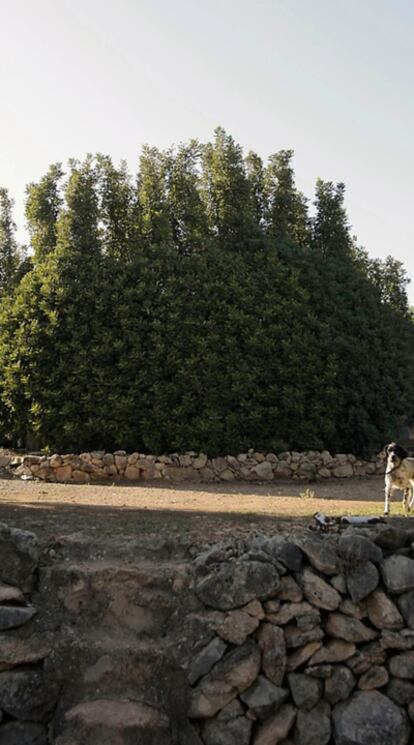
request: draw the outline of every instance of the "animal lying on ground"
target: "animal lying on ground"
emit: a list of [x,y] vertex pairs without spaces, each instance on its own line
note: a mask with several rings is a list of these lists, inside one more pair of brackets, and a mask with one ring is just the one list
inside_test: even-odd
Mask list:
[[390,509],[390,501],[394,490],[399,489],[403,491],[403,502],[404,514],[407,516],[414,504],[414,458],[408,456],[407,451],[396,443],[393,442],[386,446],[385,451],[386,460],[385,483],[385,495],[384,514],[388,516]]

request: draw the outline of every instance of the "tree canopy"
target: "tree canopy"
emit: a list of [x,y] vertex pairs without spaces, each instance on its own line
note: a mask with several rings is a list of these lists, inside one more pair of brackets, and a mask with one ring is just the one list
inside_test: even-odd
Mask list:
[[51,165],[43,178],[27,187],[26,216],[30,238],[29,258],[16,241],[11,201],[5,189],[0,189],[0,437],[3,444],[21,445],[31,442],[60,451],[93,448],[122,448],[147,452],[202,450],[211,455],[245,450],[326,449],[364,453],[378,447],[413,417],[414,385],[410,364],[414,349],[414,331],[406,290],[408,280],[403,266],[396,258],[371,259],[353,236],[344,204],[345,185],[317,180],[312,211],[307,198],[296,188],[292,150],[277,151],[265,164],[255,152],[247,153],[220,127],[211,143],[193,141],[165,151],[144,146],[136,177],[105,155],[87,156],[83,162]]

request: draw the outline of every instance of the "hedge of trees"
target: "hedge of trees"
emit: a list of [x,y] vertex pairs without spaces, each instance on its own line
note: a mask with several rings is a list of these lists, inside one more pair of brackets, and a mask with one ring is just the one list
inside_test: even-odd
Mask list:
[[266,164],[252,151],[248,154],[220,127],[210,144],[193,141],[167,151],[144,147],[136,179],[104,155],[89,156],[82,162],[70,161],[65,174],[60,164],[52,165],[41,180],[27,187],[26,215],[31,247],[27,253],[16,243],[11,201],[4,189],[0,191],[0,442],[20,446],[35,439],[40,446],[62,451],[104,448],[159,452],[201,450],[211,454],[240,452],[251,446],[258,450],[321,449],[362,453],[380,446],[414,415],[414,377],[411,370],[414,348],[414,330],[406,295],[407,278],[402,264],[389,256],[385,261],[371,260],[352,235],[344,207],[344,185],[317,180],[313,210],[295,184],[291,150],[278,152]]

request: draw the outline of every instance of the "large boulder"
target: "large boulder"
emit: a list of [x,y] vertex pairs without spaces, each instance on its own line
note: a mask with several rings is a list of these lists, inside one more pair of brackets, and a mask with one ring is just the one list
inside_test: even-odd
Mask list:
[[406,745],[409,738],[409,727],[406,714],[389,699],[378,691],[364,691],[355,693],[348,701],[340,703],[334,708],[333,716],[335,745]]
[[382,574],[385,586],[388,591],[393,594],[400,594],[414,589],[414,560],[404,556],[394,555],[385,559],[381,567]]
[[266,676],[276,685],[281,685],[285,673],[287,660],[286,653],[286,646],[284,634],[282,629],[269,623],[263,623],[260,628],[258,634],[258,642],[262,655],[262,669]]
[[378,629],[401,629],[404,625],[403,619],[397,608],[387,595],[382,590],[377,590],[370,595],[366,602],[366,608],[370,622]]
[[0,727],[0,745],[45,745],[49,742],[45,726],[39,723],[9,721]]
[[324,696],[325,700],[332,705],[336,704],[347,699],[356,685],[356,680],[351,670],[346,665],[335,665],[332,674],[325,682],[325,687]]
[[294,739],[295,745],[328,745],[331,735],[330,705],[322,701],[310,711],[298,710],[294,732]]
[[342,536],[338,543],[338,553],[341,558],[347,565],[352,566],[369,561],[376,563],[380,563],[383,557],[382,552],[380,547],[364,536],[352,534]]
[[[215,718],[204,721],[202,727],[202,734],[204,745],[249,745],[250,742],[251,732],[253,722],[246,717],[242,708],[239,702],[234,701],[223,709]],[[192,743],[187,744],[192,745]]]
[[189,714],[190,718],[211,718],[227,704],[234,700],[238,695],[249,688],[255,680],[259,672],[260,666],[260,651],[254,641],[248,640],[243,646],[235,648],[214,666],[210,673],[201,679],[192,693]]
[[406,651],[392,657],[389,661],[389,670],[392,675],[397,678],[410,679],[414,679],[414,651]]
[[253,745],[277,745],[285,740],[294,723],[296,716],[296,708],[290,703],[285,703],[275,714],[270,716],[258,729],[255,737],[253,741]]
[[318,571],[327,575],[335,575],[338,571],[338,556],[330,540],[321,536],[311,536],[298,541],[298,544],[305,555],[313,567]]
[[337,591],[328,583],[308,568],[306,568],[301,577],[301,585],[305,596],[310,603],[318,608],[326,610],[335,610],[339,605],[341,601],[341,597]]
[[327,634],[335,638],[343,639],[344,641],[357,643],[370,641],[378,636],[378,632],[366,626],[359,620],[339,613],[330,613],[325,628]]
[[367,561],[352,568],[347,571],[346,576],[347,587],[352,600],[357,603],[365,598],[377,588],[379,581],[379,573],[377,568],[371,561]]
[[254,534],[248,541],[248,549],[253,553],[258,552],[269,557],[269,559],[278,561],[287,569],[293,572],[297,572],[301,569],[303,558],[303,554],[298,546],[279,535],[270,537],[262,534]]
[[18,720],[27,720],[37,722],[45,721],[55,706],[58,690],[57,686],[48,681],[46,682],[42,672],[36,669],[26,668],[19,669],[0,673],[0,709]]
[[261,719],[265,719],[268,713],[277,709],[284,703],[289,696],[288,690],[284,688],[275,685],[262,675],[259,675],[251,687],[240,695],[240,699],[248,708],[251,714]]
[[12,528],[3,523],[0,523],[0,580],[9,584],[16,585],[24,590],[30,590],[32,586],[33,573],[38,564],[39,558],[38,540],[35,534],[30,532]]
[[32,618],[37,612],[35,608],[31,607],[27,607],[0,605],[0,631],[7,631],[5,630],[16,628],[25,624],[32,619]]
[[262,600],[269,598],[277,594],[280,582],[279,575],[274,566],[270,563],[255,561],[233,560],[215,565],[211,571],[196,584],[196,594],[205,605],[222,610],[229,610],[243,606],[255,598]]
[[316,679],[302,673],[290,673],[288,676],[288,680],[293,699],[296,706],[301,709],[308,711],[314,707],[319,701],[322,695],[323,689],[323,684],[322,680]]

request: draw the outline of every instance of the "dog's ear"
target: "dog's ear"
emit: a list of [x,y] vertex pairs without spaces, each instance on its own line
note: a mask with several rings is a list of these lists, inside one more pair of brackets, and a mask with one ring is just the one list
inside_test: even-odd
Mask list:
[[397,444],[394,451],[398,457],[402,460],[403,460],[408,457],[408,452],[402,447],[398,445]]

